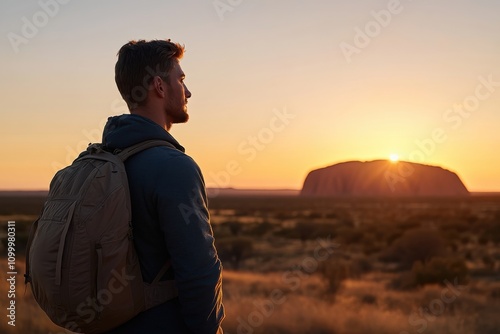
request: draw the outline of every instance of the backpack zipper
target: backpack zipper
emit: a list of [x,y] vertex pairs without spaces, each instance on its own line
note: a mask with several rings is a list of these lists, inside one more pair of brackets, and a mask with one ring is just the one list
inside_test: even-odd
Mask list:
[[99,293],[101,290],[101,286],[100,281],[101,283],[103,257],[102,254],[102,246],[100,243],[96,243],[95,246],[96,253],[97,257],[96,276],[95,287],[96,285],[96,291],[95,295],[97,308],[97,319],[100,319],[101,313],[102,308],[99,299]]
[[59,246],[56,263],[55,282],[55,286],[60,286],[62,278],[62,261],[67,233],[69,229],[73,215],[74,210],[76,205],[76,201],[71,204],[68,212],[68,216],[63,230],[61,234]]

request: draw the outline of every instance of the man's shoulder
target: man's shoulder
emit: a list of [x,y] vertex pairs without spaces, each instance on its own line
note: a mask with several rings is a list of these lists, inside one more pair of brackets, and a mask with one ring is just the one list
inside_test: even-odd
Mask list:
[[140,153],[142,156],[138,156],[138,160],[142,161],[163,170],[174,170],[195,171],[199,171],[199,167],[193,158],[181,151],[175,148],[166,146],[157,146]]

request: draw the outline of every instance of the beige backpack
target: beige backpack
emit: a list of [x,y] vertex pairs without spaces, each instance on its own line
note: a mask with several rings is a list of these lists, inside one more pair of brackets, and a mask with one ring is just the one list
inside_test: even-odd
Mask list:
[[128,183],[124,161],[134,154],[154,146],[174,146],[165,141],[151,140],[132,146],[120,152],[106,152],[100,144],[92,144],[69,166],[57,172],[50,184],[50,190],[41,215],[32,225],[26,252],[26,283],[30,283],[35,300],[54,323],[71,331],[85,333],[102,333],[122,324],[141,312],[177,296],[174,281],[159,281],[170,266],[167,262],[151,284],[143,283],[139,261],[134,247],[131,220],[131,207]]

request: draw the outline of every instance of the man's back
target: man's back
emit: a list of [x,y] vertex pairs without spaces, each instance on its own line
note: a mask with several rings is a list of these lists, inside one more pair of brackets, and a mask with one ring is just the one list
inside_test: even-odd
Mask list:
[[179,297],[142,313],[132,320],[116,329],[113,333],[189,333],[193,332],[206,333],[216,333],[224,316],[222,302],[221,273],[222,267],[215,249],[212,231],[210,226],[203,178],[197,165],[191,158],[183,153],[184,150],[172,136],[160,126],[147,118],[137,115],[123,115],[109,119],[103,134],[103,143],[110,149],[121,149],[145,140],[154,139],[166,140],[178,148],[162,147],[155,147],[139,153],[127,160],[126,165],[131,197],[134,240],[139,258],[144,281],[151,282],[166,262],[171,261],[171,267],[162,279],[175,279],[179,293]]

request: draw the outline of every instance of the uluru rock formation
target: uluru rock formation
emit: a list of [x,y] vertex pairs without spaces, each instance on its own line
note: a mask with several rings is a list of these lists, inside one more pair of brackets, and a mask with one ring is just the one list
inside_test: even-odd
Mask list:
[[452,172],[441,167],[401,161],[395,162],[384,160],[364,161],[352,161],[340,163],[312,171],[307,175],[301,192],[302,196],[467,196],[469,192],[456,173]]

